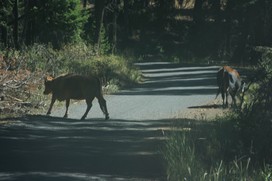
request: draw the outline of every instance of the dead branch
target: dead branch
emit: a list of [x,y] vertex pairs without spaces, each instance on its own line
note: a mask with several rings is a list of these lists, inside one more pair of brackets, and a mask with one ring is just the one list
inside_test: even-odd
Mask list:
[[12,96],[10,95],[6,95],[6,97],[8,97],[13,100],[20,102],[22,102],[24,101],[20,99]]

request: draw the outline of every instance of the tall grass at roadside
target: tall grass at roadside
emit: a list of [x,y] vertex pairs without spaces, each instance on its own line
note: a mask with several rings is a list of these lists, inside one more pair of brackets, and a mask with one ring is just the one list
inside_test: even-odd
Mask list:
[[[190,131],[176,131],[179,130],[184,130],[179,127],[184,127],[184,122],[172,131],[168,133],[168,138],[162,150],[163,157],[165,161],[167,176],[168,180],[179,181],[187,180],[194,181],[220,181],[224,180],[229,181],[239,180],[243,181],[268,180],[272,180],[271,160],[266,159],[268,155],[261,155],[265,152],[259,152],[263,149],[255,147],[260,145],[255,143],[251,138],[247,138],[252,141],[252,145],[248,146],[245,142],[244,136],[237,127],[236,121],[241,118],[236,115],[229,115],[225,117],[218,119],[212,122],[197,122],[193,119],[190,123]],[[263,138],[271,141],[271,138]]]
[[169,138],[165,145],[164,152],[164,160],[165,158],[167,165],[167,169],[166,167],[167,172],[168,180],[197,180],[198,178],[198,173],[199,175],[203,171],[200,163],[195,152],[195,146],[191,140],[187,139],[186,133],[185,132],[181,134],[177,132],[174,132]]

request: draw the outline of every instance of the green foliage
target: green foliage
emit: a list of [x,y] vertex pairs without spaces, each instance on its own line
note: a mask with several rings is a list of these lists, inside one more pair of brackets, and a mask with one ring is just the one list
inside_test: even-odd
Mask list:
[[[257,159],[255,154],[263,154],[258,152],[261,148],[257,147],[265,145],[251,145],[251,147],[247,147],[243,140],[252,138],[245,138],[235,123],[236,123],[240,116],[235,115],[228,115],[226,117],[211,123],[191,123],[187,125],[181,125],[174,129],[172,131],[169,135],[162,152],[166,165],[168,180],[192,180],[207,181],[238,180],[263,180],[271,177],[271,167],[267,164],[263,164],[271,161],[267,160]],[[189,127],[190,127],[189,131],[185,131],[183,127]]]
[[92,58],[85,61],[76,60],[67,62],[68,63],[64,66],[67,68],[67,72],[80,73],[80,74],[91,75],[95,75],[99,76],[104,84],[109,84],[113,83],[121,87],[123,87],[129,84],[134,84],[138,82],[139,82],[141,76],[138,70],[130,68],[132,67],[124,57],[111,55],[109,56],[96,56]]
[[98,44],[99,47],[96,47],[99,49],[97,50],[99,55],[105,55],[111,53],[111,45],[107,34],[104,25],[101,27],[100,34],[100,38]]
[[244,147],[248,148],[253,147],[253,150],[255,159],[271,161],[272,149],[272,131],[271,133],[272,125],[271,119],[272,115],[272,96],[271,92],[272,88],[272,49],[265,47],[257,47],[255,50],[261,52],[261,58],[258,65],[249,77],[248,88],[244,95],[245,99],[243,106],[240,112],[238,112],[239,116],[239,119],[237,119],[237,129],[238,127],[242,136],[242,142],[244,143]]
[[[272,88],[272,49],[267,47],[256,47],[256,51],[262,53],[257,68],[250,73],[249,77],[248,86],[244,96],[244,103],[242,109],[231,113],[222,118],[218,119],[211,123],[205,123],[193,125],[190,132],[185,133],[179,133],[171,134],[168,139],[163,154],[167,164],[167,172],[169,180],[182,180],[190,178],[185,168],[188,165],[201,165],[191,170],[197,170],[195,180],[271,180],[272,146],[272,124],[271,120],[272,114],[272,96],[271,92]],[[195,160],[184,160],[180,162],[181,155],[187,155],[188,158],[192,158]],[[188,150],[192,150],[188,155]]]
[[0,27],[2,26],[7,27],[8,25],[7,18],[8,20],[11,16],[12,10],[12,3],[11,1],[3,0],[1,1],[0,2]]
[[[184,177],[189,178],[185,170],[182,165],[201,165],[201,167],[197,172],[196,180],[271,180],[272,144],[272,124],[271,120],[272,114],[272,96],[271,92],[272,88],[272,49],[267,47],[257,47],[256,50],[262,54],[257,68],[250,73],[249,78],[248,86],[244,96],[244,103],[242,109],[232,113],[218,120],[212,124],[196,125],[191,131],[186,134],[185,141],[180,139],[178,134],[170,135],[169,139],[166,143],[166,151],[163,152],[166,159],[169,180],[184,180]],[[186,150],[192,150],[196,150],[191,152],[195,156],[189,156],[195,160],[193,161],[178,162],[180,155],[188,154]],[[175,152],[175,147],[185,147],[180,149],[182,153]],[[204,141],[199,141],[201,137]],[[184,132],[179,134],[183,136]]]
[[[97,54],[104,55],[113,52],[118,48],[118,52],[126,51],[130,51],[135,55],[144,59],[170,59],[176,61],[182,61],[199,60],[207,58],[220,61],[225,60],[232,61],[236,63],[249,63],[248,50],[257,45],[272,46],[271,42],[272,12],[272,1],[264,0],[243,0],[237,1],[233,0],[215,1],[197,1],[193,0],[183,1],[169,1],[165,0],[147,1],[124,0],[116,1],[100,1],[87,1],[87,6],[83,9],[83,1],[79,0],[41,0],[39,1],[29,0],[27,1],[18,1],[18,35],[20,47],[37,43],[52,44],[52,48],[59,48],[67,43],[72,43],[82,41],[89,44],[98,43],[96,50]],[[8,0],[0,0],[0,46],[6,48],[15,46],[15,27],[14,25],[15,19],[13,12],[14,1]],[[197,21],[196,14],[200,15],[200,21]],[[94,22],[102,20],[101,24],[98,22]],[[103,12],[103,19],[101,13],[96,12]]]
[[58,50],[53,49],[52,47],[38,44],[27,48],[22,52],[21,57],[25,57],[26,63],[25,61],[26,68],[32,71],[41,71],[45,74],[56,76],[65,73],[75,73],[83,75],[93,75],[97,76],[101,79],[104,84],[110,86],[111,88],[118,89],[117,87],[123,87],[129,85],[134,84],[140,81],[141,75],[139,71],[133,67],[128,58],[120,56],[108,55],[110,56],[99,56],[95,55],[93,47],[82,44],[70,45],[65,45],[62,49]]
[[187,139],[185,133],[173,133],[169,138],[165,145],[164,152],[164,158],[167,164],[167,170],[168,180],[197,180],[198,176],[199,173],[202,172],[201,168],[201,164],[197,158],[196,157],[195,151],[195,147],[191,140]]
[[51,42],[54,47],[60,47],[60,45],[67,43],[72,43],[77,42],[81,40],[80,36],[81,36],[82,31],[84,23],[86,23],[88,17],[86,15],[81,9],[81,0],[57,0],[59,1],[51,0],[47,0],[45,1],[38,1],[36,8],[32,12],[34,17],[38,23],[37,26],[37,30],[38,34],[37,35],[40,42],[45,43]]

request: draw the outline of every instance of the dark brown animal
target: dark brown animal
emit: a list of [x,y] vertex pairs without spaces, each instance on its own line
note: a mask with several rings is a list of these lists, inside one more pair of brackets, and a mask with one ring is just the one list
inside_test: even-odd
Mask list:
[[66,111],[64,117],[68,117],[68,110],[70,102],[70,99],[75,99],[80,100],[85,99],[87,104],[87,108],[85,113],[84,114],[81,119],[85,119],[88,113],[92,106],[92,102],[96,96],[96,99],[97,97],[101,109],[105,116],[105,119],[109,119],[109,115],[108,113],[105,99],[103,97],[101,84],[98,78],[94,77],[87,77],[79,75],[68,74],[66,75],[60,76],[56,78],[48,77],[45,78],[44,83],[45,87],[44,94],[47,95],[51,93],[52,93],[52,98],[49,109],[47,113],[47,116],[51,114],[52,107],[56,100],[62,101],[66,100]]
[[217,73],[217,77],[218,91],[216,97],[216,99],[220,92],[223,100],[223,106],[228,106],[228,94],[230,94],[232,98],[233,105],[236,106],[236,96],[237,92],[244,92],[245,84],[241,79],[239,74],[237,70],[230,68],[232,67],[226,66],[224,66],[220,68]]

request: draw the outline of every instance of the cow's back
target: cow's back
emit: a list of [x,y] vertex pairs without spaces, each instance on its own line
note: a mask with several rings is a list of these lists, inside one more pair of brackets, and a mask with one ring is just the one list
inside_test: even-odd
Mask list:
[[53,92],[58,99],[60,100],[64,100],[68,98],[71,99],[84,99],[97,96],[100,92],[101,88],[100,89],[100,84],[98,78],[94,77],[88,77],[80,75],[68,74],[69,75],[62,76],[55,79],[54,78],[53,85],[54,89]]

